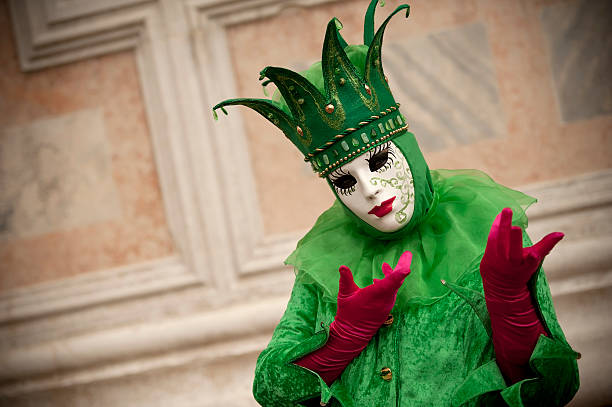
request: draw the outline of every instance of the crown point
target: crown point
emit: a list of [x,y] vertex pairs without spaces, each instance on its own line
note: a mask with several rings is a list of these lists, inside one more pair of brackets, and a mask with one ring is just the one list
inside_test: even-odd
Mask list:
[[329,114],[333,113],[335,109],[334,105],[333,104],[329,104],[325,107],[325,111]]

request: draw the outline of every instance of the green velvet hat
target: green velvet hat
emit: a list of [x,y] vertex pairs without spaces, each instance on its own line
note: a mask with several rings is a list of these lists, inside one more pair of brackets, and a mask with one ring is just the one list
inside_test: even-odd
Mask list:
[[382,67],[381,50],[384,31],[391,18],[404,9],[408,18],[410,7],[405,4],[398,7],[388,16],[375,33],[374,26],[374,12],[379,0],[372,0],[366,12],[364,27],[364,44],[367,48],[365,67],[361,70],[353,64],[345,51],[348,45],[339,32],[341,25],[335,17],[328,24],[322,52],[321,64],[323,79],[323,92],[301,74],[284,68],[268,66],[260,72],[260,80],[266,80],[263,84],[274,83],[282,96],[284,103],[269,99],[240,98],[224,100],[213,107],[213,115],[217,119],[216,109],[220,109],[227,114],[225,106],[242,105],[255,110],[280,129],[286,136],[305,156],[304,160],[310,162],[314,171],[324,178],[331,171],[375,147],[407,131],[408,127],[406,119],[398,110],[399,104],[395,102]]

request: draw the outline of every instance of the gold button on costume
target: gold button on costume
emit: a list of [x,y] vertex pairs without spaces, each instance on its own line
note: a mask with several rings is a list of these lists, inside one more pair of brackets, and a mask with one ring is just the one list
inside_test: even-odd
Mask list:
[[387,381],[391,381],[392,379],[392,372],[390,368],[386,367],[383,367],[380,372],[380,376],[383,380]]

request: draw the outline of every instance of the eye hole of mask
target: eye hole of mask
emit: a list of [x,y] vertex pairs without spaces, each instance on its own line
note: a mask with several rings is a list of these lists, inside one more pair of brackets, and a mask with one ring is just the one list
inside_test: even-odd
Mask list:
[[350,188],[355,185],[357,181],[352,175],[348,174],[347,174],[333,180],[332,182],[337,188],[342,189],[346,189]]
[[369,168],[371,172],[374,172],[378,170],[384,166],[387,162],[389,157],[389,153],[388,149],[386,149],[382,151],[377,153],[370,158],[368,162],[369,164]]

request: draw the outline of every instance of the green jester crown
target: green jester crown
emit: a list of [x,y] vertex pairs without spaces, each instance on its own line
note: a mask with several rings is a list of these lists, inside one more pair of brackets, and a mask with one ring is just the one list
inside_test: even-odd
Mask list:
[[268,79],[262,84],[275,83],[287,106],[278,100],[243,98],[226,100],[214,106],[213,111],[216,120],[216,110],[220,109],[227,114],[224,107],[230,105],[243,105],[255,110],[283,131],[286,136],[305,156],[304,160],[310,162],[314,171],[324,178],[329,172],[382,143],[407,131],[408,124],[400,112],[389,87],[381,62],[381,48],[385,28],[393,16],[404,9],[408,18],[409,5],[398,6],[387,18],[374,34],[374,13],[378,0],[372,0],[367,10],[364,25],[364,44],[367,50],[363,74],[351,61],[344,50],[349,46],[339,33],[341,25],[335,17],[328,24],[322,52],[321,65],[324,91],[319,91],[316,86],[300,74],[284,68],[268,66],[261,71],[260,80]]

